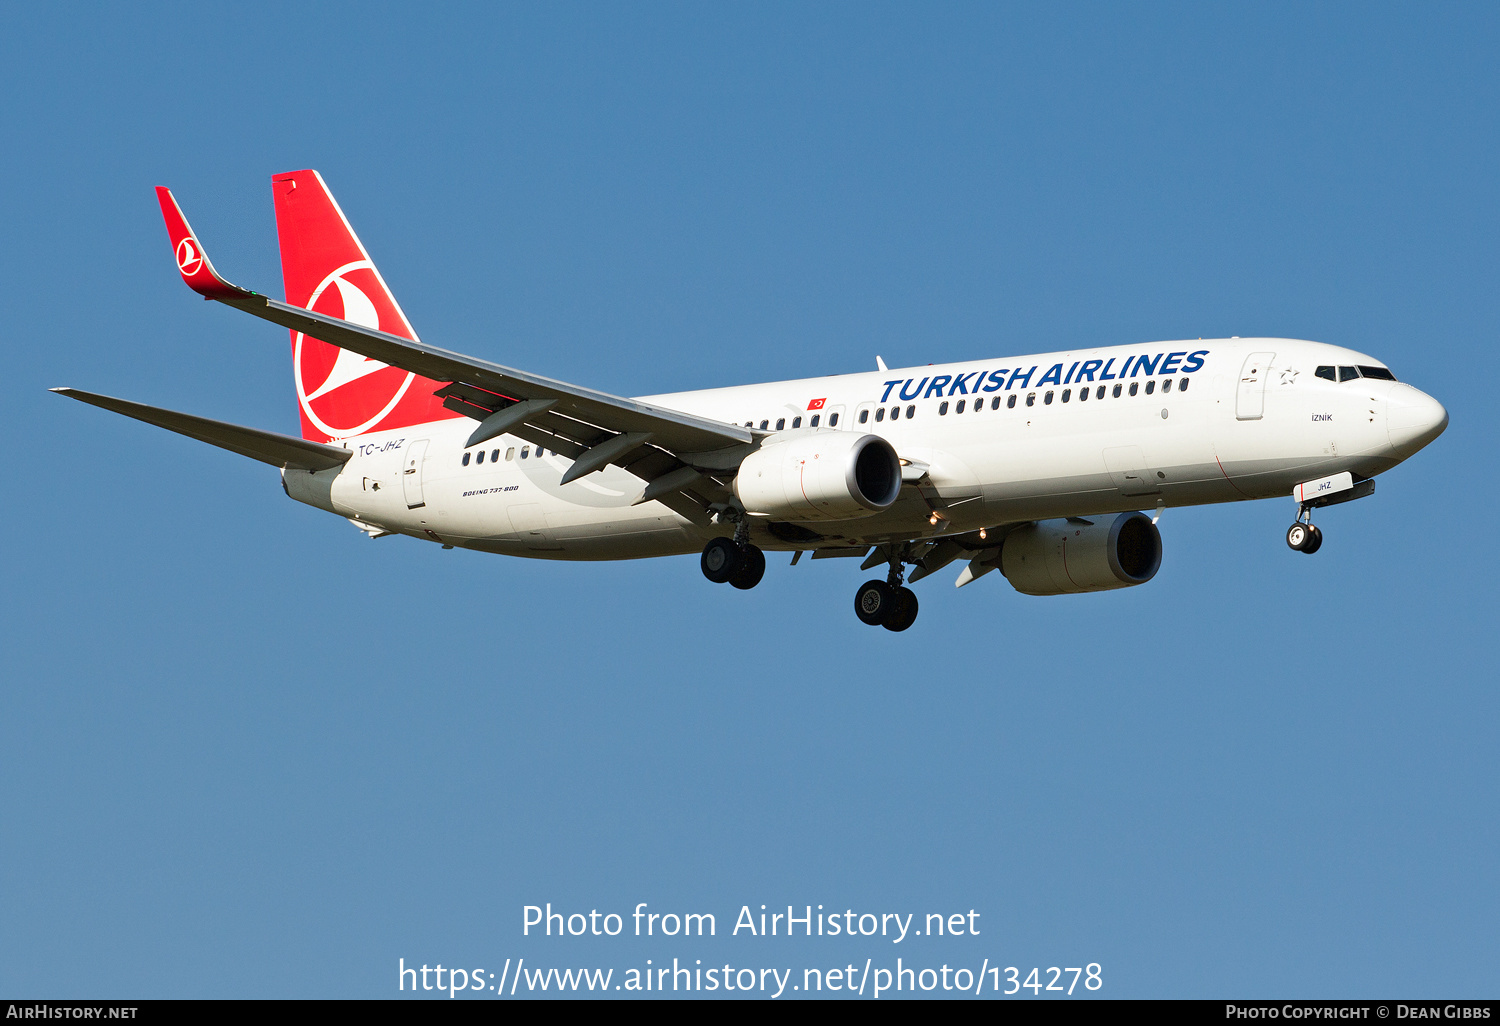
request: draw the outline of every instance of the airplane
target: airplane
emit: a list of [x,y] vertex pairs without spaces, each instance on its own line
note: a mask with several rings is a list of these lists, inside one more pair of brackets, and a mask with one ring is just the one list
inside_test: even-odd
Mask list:
[[1153,579],[1163,560],[1158,518],[1170,507],[1292,496],[1298,512],[1285,537],[1290,549],[1311,555],[1323,544],[1313,510],[1369,496],[1377,476],[1413,455],[1445,431],[1448,411],[1372,357],[1340,346],[1283,338],[1236,338],[1120,345],[890,370],[879,356],[876,371],[632,398],[620,397],[428,345],[420,340],[320,175],[306,169],[272,176],[286,301],[278,301],[221,278],[169,189],[156,191],[180,275],[200,295],[289,329],[302,438],[255,429],[65,387],[51,390],[276,466],[288,497],[346,518],[372,539],[400,534],[454,548],[541,559],[610,560],[697,553],[707,580],[748,591],[763,579],[766,551],[861,559],[861,569],[888,568],[856,589],[855,613],[863,623],[903,632],[917,619],[918,601],[909,585],[959,560],[958,588],[997,570],[1024,595],[1059,595],[1134,587]]

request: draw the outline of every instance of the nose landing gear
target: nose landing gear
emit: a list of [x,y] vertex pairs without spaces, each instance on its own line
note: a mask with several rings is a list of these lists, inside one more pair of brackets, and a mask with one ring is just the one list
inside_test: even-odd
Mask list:
[[1310,555],[1318,551],[1322,543],[1322,535],[1320,530],[1309,522],[1304,524],[1300,519],[1288,529],[1286,537],[1287,543],[1290,548]]
[[1322,543],[1322,533],[1312,522],[1312,509],[1339,504],[1371,495],[1375,489],[1375,480],[1348,472],[1342,473],[1296,485],[1292,493],[1298,504],[1297,518],[1286,534],[1288,547],[1309,555],[1319,550]]

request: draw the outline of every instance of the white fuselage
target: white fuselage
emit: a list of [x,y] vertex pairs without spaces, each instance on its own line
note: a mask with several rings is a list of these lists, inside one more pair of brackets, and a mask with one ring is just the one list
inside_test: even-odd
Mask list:
[[[1153,343],[769,383],[647,397],[652,404],[769,431],[854,431],[884,436],[904,461],[927,465],[927,472],[888,509],[860,519],[810,525],[817,539],[752,518],[752,540],[763,548],[787,550],[876,544],[1041,519],[1284,496],[1298,483],[1346,471],[1370,478],[1411,455],[1440,431],[1447,417],[1438,403],[1409,385],[1367,377],[1339,382],[1314,376],[1317,366],[1379,365],[1379,361],[1347,349],[1305,341],[1265,338]],[[466,450],[475,421],[460,418],[344,440],[354,455],[339,471],[284,473],[289,495],[378,529],[486,551],[554,559],[618,559],[695,552],[713,535],[732,533],[732,526],[697,526],[656,501],[633,505],[645,483],[615,466],[560,486],[568,460],[508,434]]]

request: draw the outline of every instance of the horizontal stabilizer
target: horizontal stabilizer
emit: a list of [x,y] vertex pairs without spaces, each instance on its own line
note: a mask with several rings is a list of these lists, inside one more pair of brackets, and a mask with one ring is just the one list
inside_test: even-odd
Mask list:
[[288,467],[318,471],[339,467],[352,456],[352,451],[281,434],[227,423],[70,388],[53,388],[53,392],[163,428],[278,467]]

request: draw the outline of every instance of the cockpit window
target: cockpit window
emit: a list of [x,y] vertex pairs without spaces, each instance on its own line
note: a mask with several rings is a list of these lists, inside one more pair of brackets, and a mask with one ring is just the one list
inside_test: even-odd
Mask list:
[[1332,381],[1337,381],[1336,367],[1329,365],[1321,365],[1316,368],[1315,376]]
[[1392,372],[1385,368],[1376,366],[1370,366],[1360,365],[1358,369],[1363,377],[1384,380],[1395,381],[1397,380]]
[[1339,366],[1339,378],[1340,382],[1351,380],[1359,376],[1358,370],[1352,366]]

